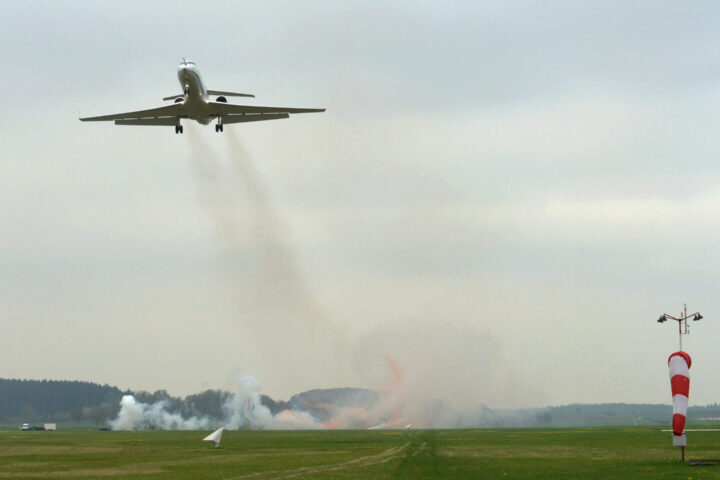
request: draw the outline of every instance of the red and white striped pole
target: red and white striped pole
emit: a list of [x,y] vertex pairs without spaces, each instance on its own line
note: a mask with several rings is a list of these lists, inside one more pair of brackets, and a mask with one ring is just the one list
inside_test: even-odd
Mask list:
[[673,402],[673,434],[679,436],[683,434],[686,420],[690,383],[689,370],[691,364],[691,357],[685,352],[679,351],[674,353],[669,357],[668,362]]
[[686,421],[688,403],[690,379],[689,376],[689,369],[691,365],[691,357],[685,352],[679,351],[670,355],[668,362],[672,396],[673,400],[673,420],[672,420],[674,440],[673,444],[681,447],[681,456],[683,463],[685,460],[685,447],[686,441],[684,435],[684,429]]
[[668,357],[668,364],[673,402],[673,445],[682,447],[682,460],[685,461],[685,453],[686,439],[684,432],[687,414],[690,381],[689,370],[691,363],[691,356],[682,350],[682,336],[689,334],[688,319],[692,318],[693,322],[703,318],[699,312],[691,315],[687,315],[687,308],[685,304],[682,313],[676,317],[664,313],[658,320],[659,324],[669,320],[678,321],[679,350]]

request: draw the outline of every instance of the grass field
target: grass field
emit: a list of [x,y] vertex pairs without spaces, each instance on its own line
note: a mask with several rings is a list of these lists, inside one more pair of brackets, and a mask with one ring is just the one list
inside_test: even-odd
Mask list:
[[[0,478],[163,479],[412,479],[435,478],[460,479],[506,479],[523,478],[554,479],[697,479],[720,478],[720,466],[694,467],[680,463],[678,449],[671,447],[671,435],[656,428],[621,428],[542,430],[537,429],[471,430],[267,432],[225,431],[220,449],[200,440],[207,432],[177,431],[103,432],[82,430],[49,432],[0,431]],[[720,458],[720,432],[690,432],[688,436],[688,459]]]

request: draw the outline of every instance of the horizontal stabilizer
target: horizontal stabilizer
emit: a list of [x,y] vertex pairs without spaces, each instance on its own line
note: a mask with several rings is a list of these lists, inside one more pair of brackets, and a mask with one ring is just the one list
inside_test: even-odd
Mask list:
[[162,118],[132,119],[118,119],[114,121],[115,125],[128,125],[151,126],[172,126],[178,124],[178,120],[173,117],[164,117]]
[[207,91],[208,95],[232,96],[237,97],[250,97],[254,98],[255,96],[251,94],[237,93],[224,91],[208,90]]
[[221,117],[222,121],[222,124],[228,124],[249,122],[269,120],[282,119],[289,118],[289,113],[274,113],[272,114],[258,114],[236,115],[225,115]]

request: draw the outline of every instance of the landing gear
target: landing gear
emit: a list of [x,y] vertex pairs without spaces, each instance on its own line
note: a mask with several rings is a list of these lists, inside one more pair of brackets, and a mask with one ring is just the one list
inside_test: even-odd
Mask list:
[[217,132],[223,132],[223,126],[221,118],[218,118],[218,122],[215,126],[216,133]]
[[176,126],[175,127],[175,133],[178,134],[178,133],[181,134],[183,133],[183,126],[179,125],[178,125]]

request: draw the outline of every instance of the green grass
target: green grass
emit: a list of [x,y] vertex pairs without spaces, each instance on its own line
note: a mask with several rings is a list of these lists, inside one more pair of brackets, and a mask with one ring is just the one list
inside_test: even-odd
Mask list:
[[[459,430],[273,432],[225,431],[220,449],[214,449],[210,443],[199,441],[207,432],[169,431],[108,432],[74,430],[47,432],[0,431],[0,479],[46,478],[111,479],[347,479],[360,478],[383,479],[523,479],[527,478],[550,479],[697,479],[720,478],[720,466],[692,467],[679,462],[679,449],[671,447],[671,435],[656,428],[635,428]],[[720,432],[689,432],[687,458],[720,458]]]

